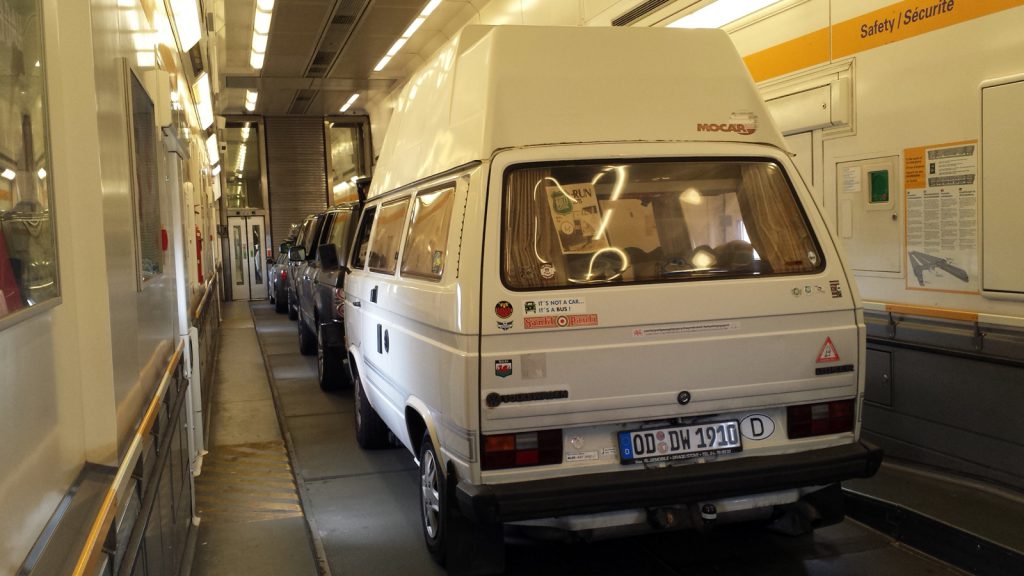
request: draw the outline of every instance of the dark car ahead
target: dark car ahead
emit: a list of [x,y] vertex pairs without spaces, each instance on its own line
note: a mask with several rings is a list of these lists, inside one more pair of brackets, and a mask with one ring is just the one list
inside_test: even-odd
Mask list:
[[279,313],[285,313],[287,310],[287,295],[286,286],[288,275],[288,251],[291,245],[290,241],[281,244],[279,252],[275,258],[268,259],[268,293],[269,301],[275,305],[275,311]]
[[313,244],[313,237],[320,232],[317,227],[320,215],[313,214],[307,217],[300,226],[295,240],[288,252],[287,277],[285,281],[286,305],[289,319],[296,320],[298,315],[297,279],[302,268],[306,266]]
[[344,362],[346,356],[344,341],[344,295],[345,259],[354,233],[354,223],[359,217],[359,203],[348,203],[335,206],[318,217],[319,233],[316,237],[312,255],[308,257],[306,265],[298,270],[295,284],[297,293],[299,346],[303,354],[317,353],[318,378],[321,388],[325,390],[335,389],[348,381],[348,374]]

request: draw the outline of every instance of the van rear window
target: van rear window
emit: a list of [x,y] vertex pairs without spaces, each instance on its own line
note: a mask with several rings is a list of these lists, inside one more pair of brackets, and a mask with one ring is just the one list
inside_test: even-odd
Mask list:
[[700,280],[812,273],[821,270],[825,262],[791,186],[777,163],[763,160],[721,160],[717,159],[511,166],[504,175],[502,266],[503,281],[509,288],[521,290],[616,283]]

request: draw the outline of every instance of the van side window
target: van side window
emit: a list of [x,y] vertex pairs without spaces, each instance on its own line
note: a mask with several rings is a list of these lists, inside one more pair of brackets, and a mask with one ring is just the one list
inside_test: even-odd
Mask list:
[[336,214],[331,225],[329,233],[322,243],[331,243],[337,248],[337,252],[340,258],[344,259],[347,255],[343,252],[346,246],[346,241],[350,236],[350,224],[352,213],[348,211],[341,211]]
[[454,187],[419,193],[413,202],[409,228],[403,253],[401,272],[403,276],[407,275],[439,281],[442,275],[446,258],[449,227],[454,199]]
[[502,270],[506,286],[515,289],[602,285],[610,283],[694,281],[820,272],[825,266],[821,252],[791,186],[779,166],[767,160],[700,160],[603,162],[512,167],[505,174]]
[[405,225],[406,215],[409,204],[409,197],[389,202],[380,206],[376,224],[371,234],[370,251],[368,258],[368,266],[371,271],[386,274],[394,274],[397,267],[401,238]]
[[370,238],[370,234],[376,212],[376,207],[370,207],[364,210],[356,238],[354,252],[352,256],[351,269],[362,269],[366,263]]

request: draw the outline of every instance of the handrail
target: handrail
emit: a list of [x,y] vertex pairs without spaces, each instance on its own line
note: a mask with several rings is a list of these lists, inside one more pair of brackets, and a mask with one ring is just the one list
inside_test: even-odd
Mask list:
[[72,574],[74,576],[85,576],[93,574],[102,553],[104,535],[112,524],[117,511],[117,497],[126,481],[131,475],[141,454],[141,448],[144,440],[150,433],[159,413],[161,404],[184,351],[184,340],[180,340],[162,377],[156,393],[151,401],[109,489],[104,497],[99,513],[93,522]]
[[892,313],[913,315],[927,317],[972,322],[977,322],[979,317],[978,313],[969,311],[931,307],[923,306],[886,303],[886,311]]
[[206,289],[203,296],[197,306],[194,315],[194,320],[200,320],[205,310],[209,296],[213,289],[219,281],[219,276],[215,270],[213,275],[206,285]]

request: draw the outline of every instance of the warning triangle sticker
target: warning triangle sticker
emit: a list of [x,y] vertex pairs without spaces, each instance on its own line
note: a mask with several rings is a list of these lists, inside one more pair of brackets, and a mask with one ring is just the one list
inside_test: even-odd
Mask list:
[[825,342],[818,355],[817,359],[817,363],[838,362],[840,358],[835,346],[829,337],[827,337]]

